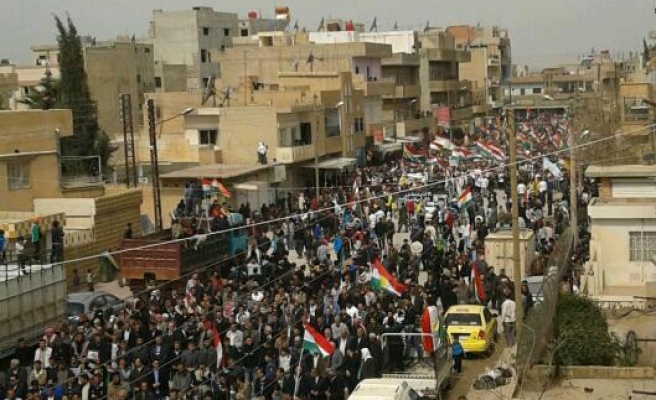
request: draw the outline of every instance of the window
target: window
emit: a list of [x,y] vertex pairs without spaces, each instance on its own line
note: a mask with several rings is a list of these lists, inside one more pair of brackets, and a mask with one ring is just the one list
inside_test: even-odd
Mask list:
[[139,74],[138,73],[136,77],[137,83],[141,83],[141,75]]
[[248,33],[248,29],[242,29],[241,31],[241,35],[242,37],[246,37],[249,36]]
[[30,188],[31,184],[30,173],[30,162],[26,161],[16,161],[12,162],[7,162],[7,173],[9,190],[18,190],[23,189]]
[[218,130],[214,129],[212,130],[199,130],[199,144],[202,145],[215,145],[217,144],[218,134]]
[[333,137],[341,135],[340,117],[340,113],[339,109],[336,108],[332,109],[327,109],[325,112],[325,123],[326,137]]
[[151,51],[152,50],[148,47],[147,47],[145,48],[144,49],[144,53],[149,54]]
[[208,53],[206,49],[201,49],[200,54],[201,63],[207,63]]
[[308,122],[301,122],[300,125],[300,138],[298,146],[299,145],[307,145],[312,144],[312,123]]
[[629,232],[630,243],[629,250],[629,260],[636,262],[650,261],[656,252],[656,232],[649,232],[644,231],[640,232]]
[[202,27],[202,30],[203,36],[208,36],[209,34],[209,27]]
[[161,88],[162,86],[162,78],[160,77],[155,77],[155,87],[157,88]]
[[230,35],[230,29],[228,28],[224,28],[223,30],[224,36],[229,37]]
[[364,118],[360,117],[355,117],[354,120],[354,132],[363,132],[365,129]]
[[520,95],[525,95],[526,93],[526,89],[522,88],[521,90],[520,88]]
[[541,94],[542,92],[542,88],[533,88],[532,93],[535,94]]

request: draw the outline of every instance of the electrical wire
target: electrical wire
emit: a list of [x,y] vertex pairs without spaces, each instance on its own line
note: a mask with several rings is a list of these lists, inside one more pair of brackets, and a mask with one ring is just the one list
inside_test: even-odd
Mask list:
[[[365,199],[354,199],[353,201],[339,205],[335,204],[329,207],[320,208],[316,210],[302,213],[298,213],[270,220],[248,224],[238,227],[233,227],[218,231],[196,236],[201,237],[205,237],[217,234],[222,234],[240,230],[262,226],[297,218],[303,218],[309,215],[315,215],[334,210],[337,207],[347,207],[362,203],[367,203],[373,200],[385,199],[389,196],[393,196],[421,191],[431,187],[447,183],[451,179],[443,179],[407,189],[403,189],[381,195],[372,196]],[[633,130],[613,135],[573,146],[571,148],[558,150],[521,160],[515,161],[515,165],[532,162],[541,159],[545,157],[568,152],[572,149],[586,147],[622,136],[629,135],[636,132],[656,127],[656,123]],[[187,241],[192,238],[181,238],[138,246],[133,248],[116,250],[105,253],[68,260],[56,263],[64,265],[97,259],[109,255],[118,255],[133,251],[149,249],[165,245]],[[512,163],[507,163],[483,170],[481,172],[489,172],[507,168]]]
[[[201,273],[207,269],[215,267],[228,262],[241,256],[248,253],[249,249],[246,250],[227,259],[221,261],[216,264],[212,264],[196,269],[173,280],[161,283],[136,294],[132,294],[121,301],[123,302],[131,298],[137,298],[141,295],[171,284],[173,282],[181,281],[186,277]],[[252,290],[262,289],[268,286],[273,286],[274,283],[286,278],[291,271],[287,271],[287,272],[278,277],[251,289]],[[135,352],[144,347],[154,343],[155,338],[152,339],[136,347],[131,348],[128,354]],[[238,299],[248,298],[249,294],[244,294],[236,297],[232,302],[238,302]],[[116,304],[109,304],[99,310],[106,311],[112,308]],[[313,282],[330,271],[326,271],[314,279],[309,282]],[[110,364],[112,360],[99,364],[99,366],[104,366]],[[175,328],[174,332],[184,329],[183,325]],[[300,228],[294,231],[297,232],[306,228]]]
[[[165,241],[150,245],[139,246],[131,249],[127,249],[110,252],[113,255],[131,251],[152,248],[157,246],[175,243],[190,240],[196,237],[208,236],[214,234],[222,234],[238,230],[252,228],[263,225],[269,225],[276,222],[280,222],[298,217],[303,217],[302,213],[257,223],[248,224],[240,227],[229,228],[218,232],[213,232],[188,238]],[[390,195],[396,195],[413,192],[445,182],[443,181],[434,182],[414,188],[400,190],[388,194],[375,196],[365,199],[361,199],[342,205],[343,206],[365,202],[369,202],[373,199],[378,199],[385,198]],[[571,148],[577,148],[589,146],[604,141],[635,132],[630,131],[573,146]],[[532,157],[526,160],[515,161],[515,164],[520,164],[551,155],[559,154],[571,150],[567,149],[565,150],[559,150],[549,153]],[[105,256],[106,254],[84,257],[72,260],[68,260],[55,264],[65,264],[94,259]],[[323,211],[329,211],[334,209],[334,207],[328,207],[311,212],[308,214],[317,214]],[[491,171],[502,168],[506,168],[509,164],[505,164],[488,169],[484,172]],[[651,125],[635,130],[636,131],[650,128],[656,125]],[[200,270],[204,270],[217,265],[209,265]],[[141,294],[154,290],[152,288],[140,293]],[[271,283],[269,282],[258,287],[263,287]],[[151,343],[152,341],[146,344],[142,344],[139,348]],[[196,271],[192,271],[190,274],[199,273]],[[171,283],[166,281],[162,286]],[[328,218],[333,216],[329,215],[323,218]],[[222,261],[225,262],[230,261],[230,259]],[[181,277],[175,280],[181,280]],[[230,258],[232,259],[238,256]]]

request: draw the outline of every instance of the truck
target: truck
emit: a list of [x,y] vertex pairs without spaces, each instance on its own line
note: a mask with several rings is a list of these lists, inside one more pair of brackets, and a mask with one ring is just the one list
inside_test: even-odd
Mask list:
[[65,318],[65,310],[67,295],[67,286],[64,267],[62,264],[40,266],[32,265],[30,274],[20,276],[17,265],[5,266],[7,273],[0,276],[0,331],[0,360],[13,354],[18,338],[23,338],[28,346],[35,345],[43,335],[45,328],[61,323]]
[[163,285],[170,281],[168,289],[179,288],[185,283],[179,281],[184,277],[196,271],[202,272],[202,270],[245,252],[248,244],[248,234],[245,228],[240,228],[243,224],[243,218],[239,215],[231,214],[228,219],[231,228],[224,232],[201,233],[187,238],[173,240],[170,229],[135,238],[122,239],[121,250],[118,256],[119,274],[122,282],[126,282],[133,293],[140,293],[150,287]]
[[[444,392],[451,387],[452,359],[448,344],[445,340],[440,340],[436,344],[431,363],[419,362],[401,372],[395,372],[383,373],[382,378],[370,379],[361,382],[368,381],[368,387],[378,384],[396,384],[397,388],[392,391],[388,389],[388,393],[393,393],[394,397],[377,397],[381,399],[400,400],[432,399],[441,400]],[[385,349],[385,343],[388,336],[421,337],[427,334],[415,333],[402,333],[394,334],[384,333],[381,337],[381,343]],[[359,397],[352,397],[358,390],[357,386],[349,399],[366,399],[374,397],[364,397],[366,392],[374,392],[374,388],[369,389],[365,388],[361,389]],[[406,390],[404,383],[412,390]]]

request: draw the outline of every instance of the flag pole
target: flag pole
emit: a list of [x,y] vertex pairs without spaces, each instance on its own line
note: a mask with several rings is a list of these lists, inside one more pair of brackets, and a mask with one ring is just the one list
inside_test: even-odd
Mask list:
[[297,366],[295,381],[295,384],[293,396],[293,400],[295,400],[297,397],[298,392],[300,383],[300,374],[304,353],[304,347],[302,347],[299,359]]

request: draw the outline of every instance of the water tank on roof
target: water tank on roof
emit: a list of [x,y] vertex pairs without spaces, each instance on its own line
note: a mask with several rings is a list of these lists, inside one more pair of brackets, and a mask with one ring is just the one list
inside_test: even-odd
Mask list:
[[255,11],[249,11],[248,14],[248,18],[251,19],[257,19],[258,17],[258,13]]
[[354,31],[354,25],[352,21],[353,20],[350,20],[346,22],[345,26],[345,30],[348,31]]

